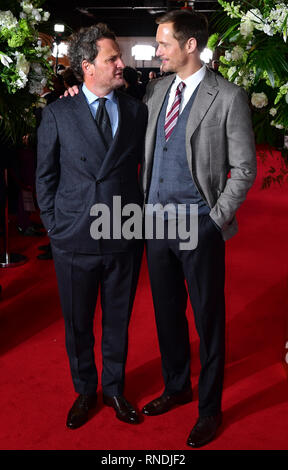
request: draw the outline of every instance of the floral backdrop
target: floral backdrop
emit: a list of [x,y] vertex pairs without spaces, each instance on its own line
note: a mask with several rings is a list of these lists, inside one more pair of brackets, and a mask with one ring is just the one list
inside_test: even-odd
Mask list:
[[287,151],[284,147],[284,136],[288,134],[288,46],[287,42],[288,30],[288,8],[287,1],[279,0],[266,0],[234,1],[230,2],[218,0],[223,9],[221,14],[216,17],[213,31],[220,31],[210,36],[207,46],[220,54],[220,61],[219,72],[230,81],[246,89],[251,101],[254,129],[257,143],[263,143],[282,148],[282,166],[281,175],[276,175],[280,181],[287,172]]
[[44,86],[48,84],[53,72],[47,58],[52,55],[49,46],[42,47],[38,37],[38,28],[40,23],[47,22],[50,14],[41,8],[43,0],[1,0],[0,23],[0,123],[1,141],[8,140],[10,144],[20,144],[23,135],[33,132],[35,125],[34,111],[36,106],[41,106],[41,100],[40,95]]

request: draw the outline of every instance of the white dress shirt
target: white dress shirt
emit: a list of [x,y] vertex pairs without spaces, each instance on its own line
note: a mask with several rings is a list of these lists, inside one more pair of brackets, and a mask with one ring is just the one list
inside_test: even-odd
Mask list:
[[170,109],[174,100],[177,87],[182,80],[186,85],[182,92],[182,96],[180,108],[180,115],[183,110],[186,104],[187,104],[196,88],[204,77],[206,70],[206,65],[204,64],[199,70],[184,80],[183,81],[177,74],[170,90],[168,103],[166,111],[166,116]]

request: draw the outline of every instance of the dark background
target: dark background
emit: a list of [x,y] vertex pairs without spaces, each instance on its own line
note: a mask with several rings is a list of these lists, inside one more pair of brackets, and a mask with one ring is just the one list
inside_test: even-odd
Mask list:
[[120,0],[71,0],[67,1],[57,0],[47,0],[43,5],[43,9],[50,12],[50,23],[60,22],[65,23],[67,34],[78,29],[83,26],[88,26],[100,22],[107,23],[117,36],[154,36],[156,31],[155,18],[160,14],[171,9],[180,9],[186,5],[194,5],[194,9],[204,13],[210,20],[212,13],[220,7],[217,0],[205,1],[200,0],[187,2],[181,1],[159,0],[134,0],[130,1]]

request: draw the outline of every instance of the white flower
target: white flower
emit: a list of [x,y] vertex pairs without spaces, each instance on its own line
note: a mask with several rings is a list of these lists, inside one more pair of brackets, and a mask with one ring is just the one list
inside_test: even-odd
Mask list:
[[23,1],[22,3],[21,1],[21,5],[24,12],[29,15],[32,13],[33,9],[34,8],[32,4],[27,1]]
[[273,116],[274,118],[275,114],[276,116],[277,110],[276,108],[272,108],[269,110],[269,114]]
[[17,51],[13,54],[16,56],[17,61],[16,66],[16,70],[17,68],[18,72],[22,72],[26,75],[28,75],[30,69],[30,65],[28,61],[26,60],[25,55]]
[[19,78],[17,80],[15,83],[17,88],[19,88],[20,89],[25,87],[28,80],[27,76],[20,70],[18,73]]
[[284,129],[284,126],[280,124],[275,124],[274,120],[273,122],[272,120],[270,124],[278,129]]
[[2,26],[4,28],[10,29],[14,28],[18,25],[18,21],[17,20],[14,16],[10,10],[6,11],[0,11],[0,26]]
[[232,18],[236,18],[240,16],[241,14],[240,9],[240,5],[234,5],[234,3],[232,0],[231,5],[225,2],[224,6],[223,4],[224,10],[225,11],[226,11],[228,16],[229,16]]
[[2,53],[0,53],[0,60],[3,65],[9,68],[10,66],[9,64],[13,62],[11,58],[7,55]]
[[39,45],[35,47],[35,50],[37,57],[43,57],[45,59],[49,59],[47,58],[51,56],[51,51],[49,46],[47,46],[41,47],[41,41]]
[[236,61],[241,60],[242,56],[243,58],[244,51],[240,46],[236,46],[232,49],[231,56],[233,61]]
[[254,29],[254,25],[252,21],[249,19],[242,21],[240,25],[240,34],[246,38],[248,36],[252,33]]
[[39,22],[40,22],[42,18],[41,19],[41,15],[38,10],[39,9],[33,9],[32,11],[32,15],[38,23]]
[[268,35],[271,36],[275,35],[274,34],[273,29],[271,25],[266,23],[263,29],[263,32]]
[[252,9],[247,11],[243,18],[245,20],[250,20],[255,23],[257,24],[261,24],[263,22],[263,18],[261,13],[259,9]]
[[43,16],[42,20],[43,18],[43,21],[47,21],[49,19],[50,15],[50,13],[46,11],[47,12],[44,12]]
[[26,77],[27,79],[27,74],[21,70],[19,70],[18,73],[20,78],[25,81]]
[[265,93],[263,92],[259,93],[252,93],[251,100],[252,105],[257,108],[261,108],[266,106],[268,103],[268,99]]
[[230,52],[226,50],[225,53],[225,59],[228,61],[230,61],[232,57],[232,56],[231,52]]
[[25,85],[19,78],[15,83],[16,87],[20,89],[25,87]]

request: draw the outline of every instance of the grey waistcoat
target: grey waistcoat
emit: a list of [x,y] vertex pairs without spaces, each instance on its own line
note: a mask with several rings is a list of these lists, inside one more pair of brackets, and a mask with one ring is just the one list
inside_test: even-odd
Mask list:
[[176,125],[167,143],[165,139],[164,129],[165,117],[169,94],[168,91],[158,118],[156,143],[155,145],[153,166],[151,182],[148,199],[149,204],[161,203],[164,207],[167,204],[188,204],[187,210],[190,204],[198,204],[198,214],[209,214],[210,209],[202,198],[193,181],[188,165],[185,144],[186,123],[198,89],[198,86],[178,118]]

